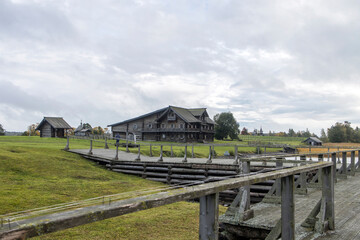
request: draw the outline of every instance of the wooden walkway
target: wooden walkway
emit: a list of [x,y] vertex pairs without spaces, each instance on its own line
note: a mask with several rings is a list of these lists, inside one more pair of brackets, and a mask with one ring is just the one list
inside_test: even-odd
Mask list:
[[[315,206],[316,204],[321,198],[322,193],[320,189],[310,188],[308,190],[308,195],[295,195],[295,223],[296,239],[334,239],[338,240],[347,239],[360,239],[360,230],[359,226],[360,220],[360,174],[356,176],[350,176],[346,179],[338,179],[338,181],[335,185],[335,226],[336,230],[328,232],[323,236],[313,232],[311,232],[300,226]],[[259,203],[250,208],[254,210],[254,218],[242,222],[238,225],[258,229],[271,230],[276,224],[280,218],[281,214],[281,204]]]

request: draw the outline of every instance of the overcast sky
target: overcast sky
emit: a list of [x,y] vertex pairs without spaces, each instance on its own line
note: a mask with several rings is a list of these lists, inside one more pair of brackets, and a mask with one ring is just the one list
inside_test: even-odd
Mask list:
[[274,0],[270,1],[206,0],[52,0],[0,0],[0,122],[7,131],[25,131],[28,125],[41,121],[44,116],[61,116],[75,128],[82,121],[101,127],[171,105],[190,108],[206,107],[211,117],[220,112],[231,111],[239,123],[251,130],[262,127],[264,131],[309,130],[318,134],[321,128],[328,128],[336,122],[350,121],[353,127],[360,125],[360,1],[317,0],[305,1]]

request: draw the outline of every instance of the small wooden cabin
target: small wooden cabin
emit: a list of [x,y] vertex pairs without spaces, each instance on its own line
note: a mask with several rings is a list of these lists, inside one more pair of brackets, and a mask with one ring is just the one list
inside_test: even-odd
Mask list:
[[44,118],[41,122],[36,129],[40,131],[40,137],[65,137],[68,135],[67,134],[66,130],[71,129],[73,128],[61,117],[44,117]]
[[322,141],[319,139],[315,137],[310,137],[305,140],[303,142],[309,145],[316,146],[322,146]]

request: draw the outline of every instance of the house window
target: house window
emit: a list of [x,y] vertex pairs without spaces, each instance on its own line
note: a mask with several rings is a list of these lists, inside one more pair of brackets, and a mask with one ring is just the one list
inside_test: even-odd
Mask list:
[[184,124],[182,122],[180,125],[179,123],[179,128],[184,128]]
[[163,124],[165,123],[161,124],[161,128],[165,128],[165,124]]
[[133,124],[133,130],[136,130],[137,128],[137,124]]
[[152,127],[152,123],[148,123],[148,128],[151,129]]
[[174,128],[174,124],[171,124],[171,128]]

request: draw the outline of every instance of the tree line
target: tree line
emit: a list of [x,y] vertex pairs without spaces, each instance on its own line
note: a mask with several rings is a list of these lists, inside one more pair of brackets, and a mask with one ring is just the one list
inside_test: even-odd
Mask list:
[[351,123],[347,121],[343,123],[337,122],[329,128],[327,130],[327,134],[326,134],[324,129],[321,130],[321,135],[320,139],[325,142],[334,142],[338,143],[341,142],[345,142],[360,143],[360,131],[359,126],[355,128],[351,127]]

